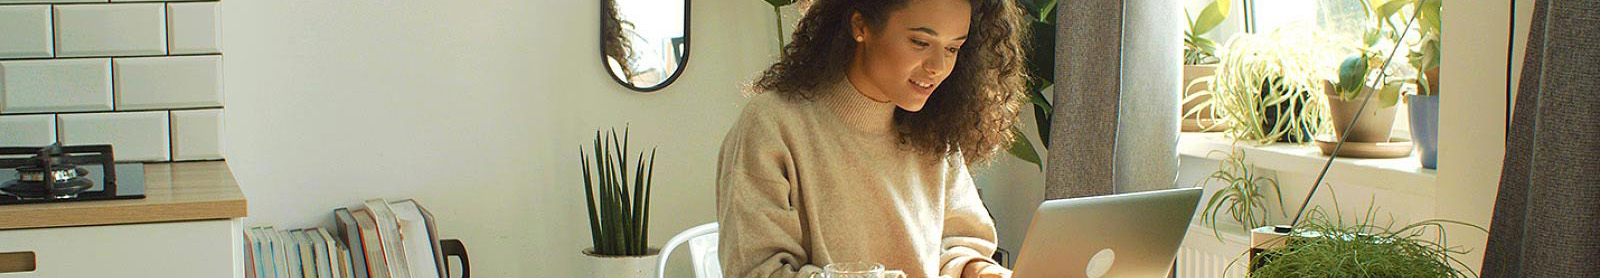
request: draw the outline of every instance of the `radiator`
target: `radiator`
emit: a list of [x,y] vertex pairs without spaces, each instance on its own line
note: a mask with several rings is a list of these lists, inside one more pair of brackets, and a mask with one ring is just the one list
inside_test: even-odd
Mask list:
[[1208,226],[1191,225],[1177,256],[1174,277],[1179,278],[1214,278],[1218,277],[1235,278],[1241,278],[1245,276],[1247,267],[1247,259],[1242,256],[1248,249],[1248,237],[1242,234],[1236,234],[1224,231],[1220,241]]

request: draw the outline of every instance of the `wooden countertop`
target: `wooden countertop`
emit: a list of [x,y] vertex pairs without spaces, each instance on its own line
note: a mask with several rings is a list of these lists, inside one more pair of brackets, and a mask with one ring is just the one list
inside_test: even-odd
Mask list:
[[145,199],[91,201],[37,204],[9,205],[0,206],[0,230],[55,227],[121,224],[238,218],[247,216],[247,203],[226,162],[222,161],[203,162],[145,163]]

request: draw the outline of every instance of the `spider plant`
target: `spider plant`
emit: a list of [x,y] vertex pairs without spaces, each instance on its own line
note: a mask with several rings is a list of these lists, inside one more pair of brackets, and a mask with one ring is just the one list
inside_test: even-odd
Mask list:
[[1230,125],[1221,119],[1225,119],[1220,111],[1221,106],[1215,105],[1211,99],[1216,95],[1210,89],[1211,84],[1217,79],[1215,74],[1195,78],[1184,85],[1184,98],[1180,101],[1187,107],[1190,103],[1194,105],[1184,110],[1181,119],[1190,119],[1203,120],[1195,122],[1202,132],[1218,131],[1226,128]]
[[1269,189],[1278,197],[1278,210],[1282,215],[1284,206],[1281,198],[1282,194],[1276,179],[1258,175],[1254,167],[1246,162],[1244,150],[1235,149],[1230,153],[1219,151],[1212,151],[1209,155],[1221,154],[1225,155],[1220,164],[1219,169],[1201,181],[1201,187],[1216,182],[1224,185],[1210,196],[1201,215],[1202,224],[1209,225],[1218,239],[1222,240],[1218,227],[1218,216],[1225,212],[1240,225],[1241,232],[1254,228],[1268,225],[1267,197],[1263,192]]
[[1328,127],[1328,117],[1321,92],[1322,75],[1328,70],[1320,67],[1318,62],[1326,58],[1319,44],[1324,41],[1312,31],[1297,29],[1280,29],[1265,35],[1243,34],[1232,37],[1221,53],[1221,62],[1210,88],[1211,106],[1207,107],[1234,126],[1227,131],[1236,139],[1263,144],[1279,141],[1302,143],[1311,141],[1312,137]]
[[1184,65],[1196,65],[1217,63],[1218,59],[1215,55],[1217,45],[1215,41],[1202,36],[1221,24],[1229,12],[1230,0],[1218,0],[1209,4],[1199,13],[1198,17],[1191,14],[1188,9],[1184,10],[1188,23],[1184,39]]
[[1445,225],[1459,225],[1487,232],[1482,228],[1468,223],[1442,219],[1426,220],[1396,228],[1392,220],[1382,225],[1375,222],[1377,209],[1369,205],[1364,218],[1356,219],[1356,223],[1345,225],[1336,211],[1332,219],[1320,206],[1308,212],[1307,219],[1295,227],[1289,236],[1276,239],[1269,244],[1283,243],[1282,247],[1265,250],[1251,258],[1251,264],[1256,267],[1248,276],[1255,278],[1304,277],[1477,277],[1467,265],[1452,256],[1468,252],[1459,246],[1448,246]]
[[629,183],[627,154],[628,144],[626,127],[620,141],[613,127],[609,135],[597,130],[593,144],[593,163],[580,145],[580,162],[583,168],[584,187],[593,244],[591,254],[605,256],[634,256],[649,255],[652,251],[648,245],[648,232],[650,197],[652,185],[655,150],[651,149],[648,164],[642,151],[639,155],[637,164],[634,168],[633,183]]

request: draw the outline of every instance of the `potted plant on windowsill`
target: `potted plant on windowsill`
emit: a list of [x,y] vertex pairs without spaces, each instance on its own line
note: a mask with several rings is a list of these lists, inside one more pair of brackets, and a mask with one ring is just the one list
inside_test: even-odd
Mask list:
[[594,141],[592,164],[580,146],[580,162],[583,168],[585,196],[593,245],[581,252],[587,257],[590,273],[587,277],[655,277],[659,250],[648,245],[649,212],[655,150],[651,150],[648,164],[644,153],[640,151],[631,184],[628,176],[627,130],[619,140],[614,129],[608,134],[597,131]]
[[1218,0],[1209,4],[1195,17],[1185,8],[1185,13],[1188,23],[1184,39],[1184,56],[1183,81],[1184,86],[1182,132],[1214,131],[1227,128],[1225,123],[1217,121],[1210,103],[1211,96],[1206,90],[1209,84],[1214,78],[1219,60],[1216,55],[1217,46],[1216,42],[1203,36],[1213,30],[1223,22],[1229,12],[1231,0]]
[[1412,137],[1420,154],[1419,159],[1424,168],[1433,169],[1437,167],[1438,118],[1439,98],[1439,75],[1441,40],[1441,17],[1442,1],[1434,0],[1413,0],[1412,6],[1420,9],[1417,21],[1420,26],[1418,30],[1422,39],[1412,50],[1408,56],[1410,64],[1420,72],[1416,82],[1417,94],[1406,95]]
[[1210,85],[1211,104],[1220,117],[1232,124],[1227,133],[1238,140],[1262,144],[1277,142],[1307,143],[1327,126],[1324,99],[1320,94],[1321,73],[1327,70],[1316,67],[1319,57],[1314,34],[1307,30],[1292,28],[1276,30],[1266,35],[1246,34],[1237,35],[1230,39],[1219,56],[1221,61],[1214,82]]
[[[1334,137],[1331,141],[1366,142],[1389,142],[1401,88],[1408,80],[1391,74],[1402,70],[1398,63],[1386,63],[1395,44],[1403,43],[1402,33],[1391,20],[1396,13],[1412,0],[1395,0],[1387,2],[1360,2],[1366,7],[1367,21],[1362,43],[1355,53],[1345,58],[1338,66],[1337,79],[1324,84],[1334,128]],[[1359,109],[1364,114],[1352,127],[1351,122]],[[1369,102],[1365,96],[1369,93],[1376,94]]]
[[[1380,53],[1363,51],[1349,57],[1340,65],[1337,83],[1325,82],[1323,86],[1328,98],[1328,105],[1334,129],[1334,137],[1330,140],[1335,142],[1341,139],[1350,142],[1389,142],[1401,89],[1406,80],[1398,78],[1387,78],[1383,81],[1379,81],[1380,88],[1371,88],[1369,80],[1379,79],[1378,73],[1384,57]],[[1367,100],[1363,97],[1369,93],[1375,94],[1371,100]],[[1358,111],[1363,114],[1358,121],[1355,116]]]

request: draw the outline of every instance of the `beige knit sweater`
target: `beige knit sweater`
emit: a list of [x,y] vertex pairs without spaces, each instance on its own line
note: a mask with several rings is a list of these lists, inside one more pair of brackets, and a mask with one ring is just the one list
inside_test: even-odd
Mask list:
[[891,269],[901,269],[913,277],[960,276],[967,263],[976,260],[989,261],[997,243],[993,222],[979,199],[971,177],[960,157],[928,157],[900,143],[892,128],[893,104],[879,103],[865,97],[843,79],[820,87],[819,97],[812,101],[791,101],[771,92],[753,96],[724,140],[720,155],[717,182],[717,209],[720,226],[719,258],[726,277],[807,277],[831,262],[876,261]]

